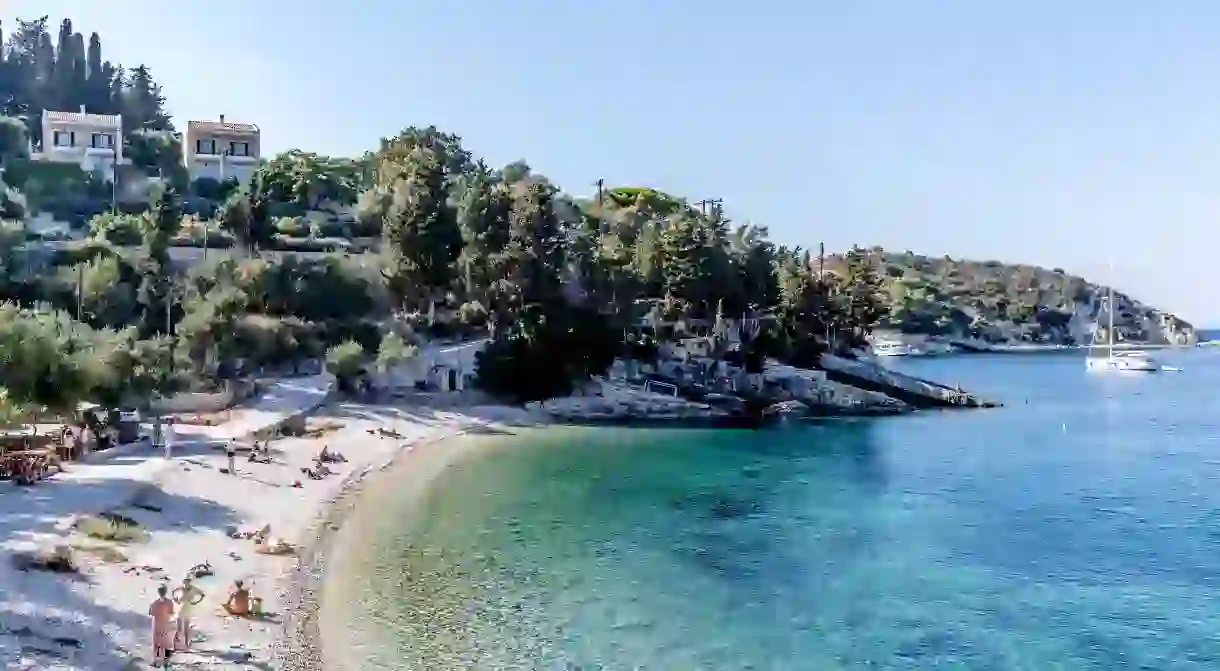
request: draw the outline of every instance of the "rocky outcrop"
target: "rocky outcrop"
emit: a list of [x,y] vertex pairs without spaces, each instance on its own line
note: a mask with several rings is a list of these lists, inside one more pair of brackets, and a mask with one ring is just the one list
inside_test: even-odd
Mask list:
[[727,411],[710,405],[689,401],[680,397],[649,392],[623,385],[598,381],[588,395],[576,395],[551,399],[542,403],[540,409],[557,419],[569,421],[630,421],[714,419],[729,416]]

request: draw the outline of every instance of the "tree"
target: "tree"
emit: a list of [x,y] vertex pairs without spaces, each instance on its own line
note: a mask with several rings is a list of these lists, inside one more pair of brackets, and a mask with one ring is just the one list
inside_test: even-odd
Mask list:
[[326,355],[326,368],[336,379],[340,389],[349,390],[353,388],[355,378],[359,376],[363,369],[364,352],[362,346],[353,340],[349,340],[328,349]]
[[495,283],[505,278],[504,273],[507,247],[510,241],[510,217],[512,209],[512,197],[507,188],[495,183],[485,167],[479,166],[466,180],[462,197],[457,209],[457,218],[464,242],[459,263],[466,297],[475,297],[484,302],[490,302],[490,291]]
[[254,172],[245,193],[249,215],[248,237],[252,251],[268,246],[274,233],[274,227],[272,221],[271,206],[275,196],[275,184],[274,179],[264,165]]
[[402,365],[412,360],[417,355],[417,348],[404,340],[402,336],[395,332],[389,332],[383,337],[379,346],[376,361],[378,369],[384,372]]
[[123,94],[123,107],[124,129],[128,134],[139,130],[164,131],[173,131],[174,127],[170,118],[164,109],[165,101],[161,86],[155,82],[148,67],[142,64],[130,70],[130,76]]
[[856,245],[845,256],[846,272],[842,280],[853,344],[862,344],[864,337],[871,333],[875,325],[886,316],[887,310],[882,297],[882,283],[872,260],[866,251]]
[[222,229],[231,233],[242,247],[253,250],[254,246],[254,240],[252,232],[252,218],[249,199],[246,194],[239,192],[233,192],[225,201],[218,214],[219,225]]
[[514,192],[509,224],[510,241],[507,250],[507,276],[518,288],[520,305],[555,302],[561,298],[561,272],[566,263],[564,234],[552,208],[553,187],[535,182],[518,186]]
[[0,219],[13,220],[24,220],[28,213],[26,201],[23,195],[17,191],[0,183]]
[[717,276],[717,245],[705,223],[695,217],[679,216],[670,221],[660,234],[661,275],[665,294],[684,317],[710,318],[714,309],[713,295],[717,288],[729,288]]
[[606,316],[595,311],[580,307],[554,312],[539,304],[533,304],[523,309],[517,320],[476,356],[476,373],[479,386],[493,395],[520,403],[543,400],[568,393],[580,382],[605,372],[616,357],[623,353],[623,344],[618,330],[611,325]]
[[126,155],[132,161],[132,165],[148,174],[160,177],[173,189],[179,193],[185,192],[187,188],[188,176],[183,160],[181,141],[177,134],[169,130],[138,129],[128,133]]
[[395,137],[382,139],[378,150],[367,162],[371,164],[372,182],[369,187],[391,188],[402,178],[412,162],[412,156],[421,151],[432,154],[439,163],[448,187],[452,185],[462,176],[472,170],[471,154],[461,146],[461,137],[440,131],[437,127],[418,128],[413,126],[404,129]]
[[134,322],[137,312],[136,292],[132,282],[133,270],[118,258],[119,257],[98,257],[84,264],[65,269],[70,282],[79,297],[83,320],[95,328],[106,327],[121,329]]
[[387,258],[385,277],[392,293],[399,301],[403,309],[427,310],[442,292],[448,289],[455,278],[454,264],[462,248],[462,239],[455,215],[449,204],[442,157],[432,150],[416,149],[406,159],[406,166],[392,168],[401,177],[392,185],[393,200],[382,227],[383,250]]

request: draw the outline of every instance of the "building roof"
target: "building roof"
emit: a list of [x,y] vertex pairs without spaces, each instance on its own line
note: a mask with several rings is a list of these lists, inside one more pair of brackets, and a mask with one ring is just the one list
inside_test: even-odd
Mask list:
[[117,129],[121,127],[121,115],[108,115],[92,114],[81,112],[66,112],[43,110],[43,116],[44,120],[57,122],[83,124]]
[[260,132],[258,126],[252,124],[212,121],[197,121],[193,120],[188,122],[188,132],[222,132],[248,134],[256,134]]

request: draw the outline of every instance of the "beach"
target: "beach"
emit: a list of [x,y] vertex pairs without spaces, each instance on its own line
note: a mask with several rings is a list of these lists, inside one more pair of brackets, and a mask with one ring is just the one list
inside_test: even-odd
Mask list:
[[[313,577],[320,575],[324,547],[330,531],[345,513],[362,478],[412,453],[419,445],[528,418],[524,412],[502,407],[429,407],[416,402],[394,406],[334,402],[315,409],[321,399],[292,401],[286,392],[230,413],[229,421],[210,427],[180,426],[174,455],[168,461],[158,452],[137,446],[86,464],[70,464],[67,471],[29,488],[0,483],[0,505],[5,509],[0,577],[0,664],[9,669],[105,670],[144,668],[151,662],[148,609],[160,584],[175,588],[192,567],[207,563],[209,570],[194,582],[206,595],[194,611],[192,649],[174,652],[173,669],[307,669],[316,663],[298,636],[310,622]],[[248,461],[249,435],[301,413],[310,413],[306,435],[270,441],[271,464]],[[140,539],[117,542],[85,535],[75,527],[102,512],[139,523]],[[68,574],[17,568],[11,557],[68,546],[77,572]],[[262,617],[234,618],[221,609],[238,578],[262,601]],[[231,537],[269,526],[271,536],[295,550],[282,556],[256,553],[254,540]],[[328,465],[332,473],[315,481],[300,470],[312,466],[323,445],[346,460]],[[242,446],[230,475],[222,445],[231,437]]]

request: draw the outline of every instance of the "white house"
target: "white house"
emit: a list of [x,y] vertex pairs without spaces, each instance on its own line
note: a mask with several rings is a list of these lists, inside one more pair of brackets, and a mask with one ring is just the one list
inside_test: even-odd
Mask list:
[[227,122],[225,116],[220,114],[218,121],[189,121],[183,140],[183,156],[191,181],[206,177],[222,181],[233,177],[246,184],[260,163],[261,131],[255,124]]
[[65,112],[44,110],[42,114],[42,146],[31,153],[32,160],[77,164],[84,170],[99,173],[110,181],[114,181],[114,166],[125,162],[122,153],[122,120],[120,115],[104,115],[87,113],[83,104],[78,112]]

